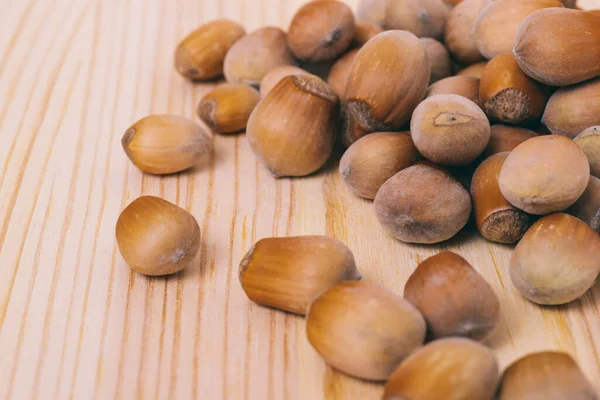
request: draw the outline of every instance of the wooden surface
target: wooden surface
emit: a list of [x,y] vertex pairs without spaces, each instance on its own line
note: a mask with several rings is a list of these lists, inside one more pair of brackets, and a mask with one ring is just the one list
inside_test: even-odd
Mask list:
[[[0,0],[0,399],[189,399],[378,399],[382,387],[353,379],[327,368],[304,338],[304,319],[249,303],[237,280],[237,266],[245,251],[259,238],[277,235],[328,234],[345,241],[354,252],[364,278],[400,292],[408,276],[420,260],[445,248],[466,256],[501,297],[503,316],[500,329],[490,344],[497,352],[501,367],[529,351],[558,348],[572,353],[600,391],[600,285],[571,305],[544,309],[525,301],[510,284],[507,271],[511,247],[490,244],[470,234],[436,247],[408,246],[389,238],[377,223],[370,204],[347,193],[333,164],[309,179],[274,179],[254,158],[243,135],[216,138],[216,154],[209,164],[186,173],[162,178],[142,175],[126,158],[120,143],[121,134],[137,119],[151,113],[173,113],[193,117],[196,104],[210,86],[189,84],[172,70],[172,53],[179,39],[202,22],[223,15],[243,22],[250,30],[267,23],[286,26],[301,0],[114,0]],[[189,209],[203,228],[201,254],[187,270],[172,277],[152,279],[131,272],[119,255],[114,240],[114,225],[121,209],[140,194],[155,194]]]

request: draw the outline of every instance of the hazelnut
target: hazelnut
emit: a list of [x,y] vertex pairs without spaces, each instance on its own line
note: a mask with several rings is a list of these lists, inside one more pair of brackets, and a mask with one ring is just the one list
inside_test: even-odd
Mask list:
[[345,280],[356,280],[362,278],[356,267],[353,254],[342,242],[327,236],[301,236],[294,237],[266,238],[258,241],[248,252],[240,263],[239,278],[243,289],[249,299],[259,304],[280,309],[301,315],[305,314],[311,302],[320,294],[334,285]]
[[339,166],[340,175],[349,189],[359,196],[369,199],[374,199],[381,186],[399,171],[412,165],[418,160],[419,154],[414,145],[409,132],[381,132],[368,135],[360,139],[349,147],[341,159]]
[[329,157],[333,148],[339,116],[339,100],[334,91],[322,80],[312,75],[286,76],[261,100],[252,113],[248,122],[246,134],[251,149],[263,164],[276,176],[303,176],[311,174],[323,166]]
[[428,244],[441,242],[451,238],[463,228],[468,221],[471,211],[471,199],[467,190],[447,172],[437,167],[424,163],[418,163],[401,171],[385,182],[378,192],[374,202],[375,211],[379,221],[395,238],[404,242]]
[[444,45],[435,39],[429,38],[420,38],[420,42],[426,48],[430,62],[431,70],[430,84],[452,75],[452,63],[448,51]]
[[590,164],[590,171],[593,176],[600,177],[600,126],[592,126],[581,133],[574,139],[575,143],[580,147],[585,154]]
[[212,153],[213,145],[213,139],[211,135],[193,121],[183,117],[172,115],[158,115],[144,117],[131,126],[125,133],[122,139],[122,145],[125,152],[135,166],[144,172],[154,174],[169,174],[179,172],[195,166]]
[[204,122],[214,131],[220,133],[231,133],[240,131],[245,129],[248,120],[251,113],[260,100],[260,95],[257,90],[249,86],[241,84],[223,84],[214,89],[202,98],[198,106],[197,112],[200,119]]
[[477,342],[464,338],[444,338],[430,343],[419,349],[409,356],[393,373],[386,384],[383,399],[388,400],[402,400],[406,399],[417,400],[492,400],[499,380],[499,371],[494,354],[491,350]]
[[487,64],[487,62],[483,61],[485,62],[481,62],[473,64],[460,70],[456,73],[456,76],[469,76],[473,77],[478,78],[480,79]]
[[384,31],[380,26],[368,22],[356,21],[355,26],[355,30],[352,45],[358,47],[362,46],[369,40],[373,37]]
[[471,191],[477,229],[485,239],[493,242],[504,243],[515,243],[524,235],[532,222],[532,218],[526,213],[510,204],[501,193],[498,181],[501,170],[509,152],[494,154],[481,163],[473,176],[471,184]]
[[460,63],[471,64],[483,59],[483,57],[477,48],[471,34],[472,29],[476,19],[483,7],[487,4],[488,0],[464,0],[455,6],[450,13],[447,20],[444,33],[444,41],[448,49],[454,58]]
[[440,0],[388,0],[385,16],[385,21],[384,25],[386,29],[403,30],[411,32],[418,37],[430,37],[438,39],[442,37],[444,28],[449,12],[448,7]]
[[582,296],[595,282],[600,272],[600,237],[597,232],[580,220],[564,213],[558,213],[541,218],[530,228],[516,247],[511,259],[510,276],[513,283],[523,296],[535,303],[545,305],[558,305],[568,303]]
[[293,65],[295,62],[289,49],[288,48],[286,34],[278,27],[267,26],[256,30],[250,33],[235,43],[227,53],[224,62],[224,74],[228,82],[258,86],[266,74],[271,70],[278,67]]
[[489,142],[490,134],[490,124],[484,113],[476,104],[462,96],[450,94],[451,95],[437,95],[426,98],[415,110],[411,122],[411,132],[415,145],[421,154],[430,161],[444,165],[456,166],[468,164],[476,159],[483,151]]
[[280,80],[287,76],[294,75],[313,75],[301,68],[295,66],[289,65],[285,65],[283,66],[277,67],[270,70],[263,78],[260,84],[260,94],[263,99]]
[[245,35],[245,30],[240,24],[226,19],[218,19],[205,24],[189,34],[178,46],[175,53],[175,66],[177,71],[185,77],[191,80],[205,80],[217,77],[222,75],[224,60],[227,52],[233,44]]
[[587,224],[593,229],[600,233],[600,180],[594,176],[591,176],[587,187],[583,194],[575,204],[569,208],[568,213],[578,218]]
[[383,27],[385,20],[385,16],[387,4],[387,0],[361,0],[358,5],[356,16],[358,21],[362,21],[367,22]]
[[154,276],[166,275],[178,272],[190,264],[198,252],[200,245],[200,228],[194,217],[185,210],[163,199],[152,196],[141,196],[131,203],[121,212],[116,225],[116,238],[119,250],[124,259],[134,271],[147,275]]
[[359,50],[360,49],[352,49],[334,63],[328,75],[327,82],[336,93],[340,99],[345,99],[345,93],[347,80],[355,57]]
[[451,336],[461,336],[476,340],[483,340],[491,333],[498,323],[500,312],[499,300],[491,287],[471,265],[462,257],[454,253],[446,251],[431,257],[420,263],[416,269],[409,278],[404,288],[404,297],[422,313],[426,321],[430,335],[434,339]]
[[589,180],[589,164],[583,152],[572,140],[558,135],[547,135],[532,138],[518,145],[507,157],[500,173],[499,182],[501,192],[508,201],[515,206],[531,214],[542,215],[564,210],[577,201],[586,188]]
[[385,380],[403,359],[424,343],[426,329],[425,321],[417,309],[401,297],[382,287],[366,282],[347,281],[334,286],[316,299],[309,308],[306,324],[307,339],[329,365],[343,372],[356,377],[372,380]]
[[314,0],[301,7],[293,17],[288,32],[288,41],[290,49],[298,59],[313,62],[333,60],[345,51],[351,43],[354,36],[354,28],[355,22],[352,10],[345,3],[335,0]]
[[484,152],[486,158],[498,153],[509,152],[525,141],[534,137],[538,136],[536,133],[528,129],[514,126],[498,125],[491,125],[491,133],[490,140]]
[[479,86],[480,82],[479,78],[468,76],[454,76],[445,78],[434,83],[429,87],[426,94],[426,98],[442,94],[453,94],[465,97],[479,106]]

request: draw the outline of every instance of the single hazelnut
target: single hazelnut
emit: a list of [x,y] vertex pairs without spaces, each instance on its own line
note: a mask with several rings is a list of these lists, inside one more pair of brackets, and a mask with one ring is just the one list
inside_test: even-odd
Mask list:
[[491,133],[490,140],[484,152],[486,158],[498,153],[509,152],[515,149],[518,145],[531,138],[538,136],[535,132],[525,128],[513,126],[501,125],[491,125]]
[[380,224],[397,239],[409,243],[416,243],[429,244],[441,242],[451,238],[463,228],[468,221],[471,211],[471,199],[467,190],[447,172],[437,167],[424,163],[418,163],[401,171],[385,182],[378,192],[374,202],[375,211]]
[[334,286],[318,297],[310,306],[307,317],[306,328],[308,341],[330,366],[355,377],[371,380],[385,380],[403,359],[424,343],[426,329],[425,321],[417,309],[400,296],[382,287],[367,282],[347,281]]
[[511,259],[510,276],[513,283],[523,296],[535,303],[545,305],[558,305],[568,303],[582,296],[595,282],[600,272],[600,237],[597,232],[580,220],[564,213],[558,213],[541,218],[530,228],[516,247]]
[[465,165],[475,160],[483,151],[489,142],[490,134],[490,124],[484,113],[476,104],[462,96],[450,94],[451,95],[437,95],[426,98],[415,110],[411,122],[411,134],[416,147],[423,156],[433,162],[444,165],[454,166]]
[[590,173],[596,177],[600,177],[600,126],[592,126],[575,137],[574,141],[582,150],[585,154],[590,164]]
[[429,38],[420,38],[420,42],[426,48],[430,63],[431,69],[430,84],[452,75],[452,63],[448,51],[444,45],[435,39]]
[[314,0],[301,7],[293,17],[288,32],[288,41],[290,49],[298,59],[311,62],[317,62],[333,60],[345,51],[350,45],[354,36],[354,28],[355,22],[353,12],[345,3],[335,0]]
[[508,201],[515,206],[531,214],[542,215],[564,210],[576,202],[586,189],[590,177],[588,161],[581,149],[570,139],[557,135],[546,135],[532,138],[518,145],[507,157],[500,173],[499,182],[501,192]]
[[501,243],[514,243],[521,239],[533,221],[528,214],[509,203],[501,193],[498,181],[501,169],[509,153],[505,152],[493,155],[481,163],[473,176],[471,184],[471,192],[477,228],[483,237],[489,241]]
[[417,350],[402,362],[390,377],[385,387],[383,400],[402,400],[409,399],[414,400],[492,400],[499,380],[499,369],[493,351],[479,343],[465,338],[444,338],[432,342]]
[[180,74],[189,79],[194,81],[211,79],[222,75],[225,56],[232,45],[245,35],[245,30],[240,24],[226,19],[219,19],[207,23],[201,26],[196,30],[190,33],[178,46],[175,53],[175,65],[176,69]]
[[163,115],[159,114],[144,117],[128,128],[122,139],[122,145],[125,152],[135,166],[144,172],[152,174],[169,174],[179,172],[197,165],[211,154],[213,149],[213,139],[211,134],[206,131],[199,125],[193,121],[183,117],[172,115]]
[[294,75],[312,75],[307,71],[301,68],[295,66],[289,65],[285,65],[283,66],[277,67],[270,70],[263,78],[260,84],[260,94],[263,99],[280,80],[287,76]]
[[449,10],[442,0],[388,0],[385,15],[384,27],[389,30],[403,30],[411,32],[418,37],[430,37],[438,39],[442,37],[443,32]]
[[292,237],[266,238],[258,241],[248,252],[240,263],[239,278],[243,289],[250,300],[262,305],[276,308],[301,315],[305,314],[311,302],[319,295],[337,283],[347,280],[357,280],[362,277],[356,267],[353,254],[344,243],[327,236],[302,236]]
[[381,186],[399,171],[412,165],[419,159],[419,154],[411,139],[410,132],[380,132],[368,135],[360,139],[348,148],[341,159],[339,166],[340,175],[348,188],[358,196],[369,199],[374,199]]
[[368,22],[356,21],[355,26],[355,30],[352,45],[356,47],[360,47],[364,45],[370,39],[383,31],[383,29],[378,25],[373,24]]
[[487,64],[487,63],[488,62],[484,61],[482,62],[476,63],[464,68],[459,70],[456,74],[456,76],[469,76],[473,77],[478,78],[480,79]]
[[346,84],[355,57],[359,50],[360,49],[353,49],[345,54],[334,63],[328,75],[327,82],[336,93],[340,99],[345,99]]
[[200,119],[204,122],[214,131],[220,133],[231,133],[240,131],[245,129],[248,120],[251,113],[260,100],[260,95],[257,90],[249,86],[241,84],[223,84],[214,89],[202,98],[198,106],[197,112]]
[[339,99],[333,90],[322,80],[312,75],[286,76],[261,100],[252,113],[248,122],[246,134],[251,149],[261,162],[276,176],[303,176],[311,174],[323,166],[331,154],[336,135],[339,116]]
[[453,94],[465,97],[479,106],[479,88],[480,82],[479,78],[468,76],[452,76],[440,80],[432,84],[428,89],[426,94],[426,98],[442,94]]
[[116,238],[119,251],[126,262],[134,271],[151,276],[158,276],[176,273],[189,265],[198,252],[200,245],[200,228],[195,218],[187,211],[163,199],[152,196],[141,196],[131,203],[121,212],[116,225]]
[[483,57],[477,48],[471,34],[472,29],[476,19],[479,14],[489,0],[464,0],[455,6],[450,13],[445,26],[444,39],[446,46],[452,55],[458,62],[466,64],[471,64],[483,59]]
[[387,4],[387,0],[361,0],[358,5],[356,16],[358,21],[362,21],[367,22],[383,27],[385,20],[385,16]]
[[600,233],[600,180],[594,176],[591,176],[587,187],[583,194],[575,204],[568,209],[568,213],[578,218],[587,224],[593,229]]

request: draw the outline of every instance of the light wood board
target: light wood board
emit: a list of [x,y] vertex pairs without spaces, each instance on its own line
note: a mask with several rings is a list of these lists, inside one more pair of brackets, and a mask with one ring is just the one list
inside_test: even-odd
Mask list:
[[[305,319],[249,303],[237,280],[238,263],[248,248],[259,238],[282,235],[327,234],[343,240],[353,250],[364,278],[400,292],[407,278],[419,261],[443,249],[454,250],[468,259],[500,295],[503,315],[500,329],[491,342],[502,367],[529,351],[558,348],[574,355],[595,387],[600,390],[600,285],[571,305],[544,309],[525,301],[509,282],[507,270],[511,247],[490,244],[470,234],[437,247],[409,246],[391,239],[377,223],[370,203],[352,196],[344,187],[333,164],[308,179],[274,179],[254,158],[243,135],[216,138],[216,154],[209,164],[182,174],[164,178],[144,175],[129,162],[121,148],[120,137],[132,122],[150,113],[171,113],[194,117],[196,104],[211,85],[191,85],[173,71],[172,54],[180,38],[203,22],[223,15],[243,22],[249,30],[268,24],[286,26],[302,0],[0,0],[0,399],[378,399],[382,386],[352,379],[327,367],[305,340]],[[165,278],[149,278],[130,272],[115,246],[114,227],[121,208],[141,194],[155,194],[189,209],[198,220],[202,230],[201,254],[185,272]]]

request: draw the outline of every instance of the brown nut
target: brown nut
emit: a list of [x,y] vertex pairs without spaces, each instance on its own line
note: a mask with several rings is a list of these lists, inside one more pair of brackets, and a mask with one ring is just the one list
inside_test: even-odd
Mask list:
[[563,135],[573,138],[580,134],[582,131],[592,126],[600,125],[600,77],[572,86],[561,88],[553,94],[548,102],[543,116],[542,121],[552,133]]
[[573,358],[566,353],[550,351],[544,351],[526,355],[508,366],[503,375],[497,400],[594,400],[599,398]]
[[347,187],[358,196],[369,199],[374,199],[381,186],[399,171],[412,165],[418,160],[419,154],[411,139],[410,132],[380,132],[368,135],[358,140],[347,149],[340,161],[339,168],[340,174]]
[[214,89],[202,98],[198,106],[197,111],[199,118],[209,126],[214,131],[220,133],[232,133],[244,130],[251,113],[260,100],[260,95],[257,90],[249,86],[241,84],[223,84]]
[[200,245],[200,228],[195,218],[187,211],[163,199],[152,196],[141,196],[131,203],[121,212],[116,225],[116,239],[119,250],[124,259],[134,271],[151,276],[157,276],[175,273],[189,265],[198,252]]
[[483,237],[489,241],[501,243],[514,243],[521,239],[533,221],[528,214],[509,203],[501,193],[498,181],[501,170],[509,152],[494,154],[481,163],[474,174],[471,183],[471,192],[477,228]]
[[[423,98],[430,78],[430,65],[426,50],[414,35],[405,31],[387,31],[376,36],[363,46],[355,58],[346,84],[346,109],[344,114],[342,131],[344,143],[348,146],[366,134],[378,131],[399,131],[409,120],[414,109]],[[405,71],[412,71],[409,75]]]
[[431,257],[420,263],[416,269],[409,278],[404,288],[404,297],[422,313],[427,323],[429,333],[432,339],[437,339],[450,336],[458,336],[465,337],[475,340],[484,340],[496,328],[500,314],[499,299],[491,287],[475,269],[462,257],[454,253],[446,251]]
[[495,57],[488,62],[480,80],[480,102],[485,113],[492,119],[506,123],[519,124],[535,120],[541,116],[550,95],[548,87],[531,79],[523,72],[512,54],[507,53]]
[[426,98],[442,94],[453,94],[465,97],[479,106],[479,88],[480,82],[479,78],[468,76],[452,76],[433,83],[430,87],[429,87],[426,94]]
[[364,45],[370,39],[383,31],[383,29],[378,25],[373,24],[368,22],[356,21],[355,26],[355,30],[352,45],[356,47],[360,47]]
[[593,229],[600,233],[600,180],[594,176],[591,176],[587,187],[583,194],[575,204],[569,208],[568,213],[578,218],[587,224]]
[[306,327],[308,341],[330,366],[355,377],[372,380],[385,380],[403,359],[424,343],[426,327],[423,317],[415,307],[398,295],[382,287],[366,282],[347,281],[334,286],[316,299],[311,305],[307,316]]
[[447,20],[444,33],[444,39],[446,46],[452,55],[458,62],[466,64],[471,64],[483,59],[483,57],[477,48],[471,34],[472,29],[476,19],[483,7],[487,4],[488,0],[465,0],[454,7],[450,13]]
[[442,37],[444,28],[449,12],[448,7],[440,0],[388,0],[385,16],[384,28],[388,29],[410,31],[418,37],[430,37],[438,39]]
[[583,152],[572,140],[558,135],[547,135],[535,137],[524,142],[515,148],[507,158],[500,173],[499,182],[501,192],[508,201],[515,206],[531,214],[542,215],[564,210],[576,202],[585,190],[589,181],[589,164]]
[[175,53],[175,66],[177,71],[185,77],[191,80],[207,80],[222,75],[225,56],[232,45],[245,35],[245,30],[240,24],[226,19],[218,19],[205,24],[189,34],[178,46]]
[[590,173],[596,177],[600,177],[600,126],[593,126],[585,130],[574,139],[575,143],[580,147],[585,154],[590,164]]
[[441,400],[492,400],[499,378],[499,371],[494,354],[491,350],[475,341],[463,338],[444,338],[430,343],[419,349],[409,356],[394,372],[385,386],[383,400]]
[[334,63],[328,75],[327,82],[336,93],[340,99],[345,99],[346,84],[355,57],[359,50],[360,49],[353,49],[345,54]]
[[485,62],[481,62],[473,64],[460,70],[456,73],[456,76],[469,76],[474,77],[480,79],[487,64],[487,62],[483,61]]
[[435,39],[429,38],[420,38],[420,42],[426,48],[430,62],[431,71],[430,84],[452,75],[452,63],[448,51],[444,45]]
[[536,80],[549,85],[558,86],[570,85],[585,81],[600,75],[600,19],[600,14],[569,9],[558,9],[554,8],[542,10],[531,15],[524,20],[514,43],[514,54],[524,72]]
[[484,157],[486,158],[498,153],[509,152],[515,149],[518,145],[531,138],[538,136],[536,133],[528,129],[513,126],[499,125],[491,125],[491,133],[490,140],[484,152]]
[[471,211],[471,199],[467,190],[446,171],[426,163],[418,163],[401,171],[388,180],[379,190],[374,201],[375,210],[379,223],[397,239],[409,243],[416,243],[429,244],[441,242],[451,238],[463,228],[468,221]]
[[172,115],[162,115],[158,114],[145,117],[139,120],[126,131],[122,139],[122,145],[125,152],[135,166],[144,172],[152,174],[169,174],[179,172],[197,165],[211,154],[213,149],[213,139],[211,134],[206,131],[199,125],[193,121],[183,117]]
[[239,272],[239,279],[243,289],[249,299],[259,304],[302,315],[306,313],[309,305],[316,297],[337,283],[347,280],[357,280],[362,277],[356,267],[353,254],[344,243],[327,236],[302,236],[296,237],[267,238],[258,241],[248,252],[240,263]]
[[339,116],[339,100],[334,91],[322,80],[312,75],[285,76],[254,109],[248,122],[246,134],[251,149],[261,162],[276,176],[303,176],[311,174],[323,166],[329,157],[333,148]]
[[523,296],[535,303],[545,305],[558,305],[568,303],[582,296],[595,282],[600,272],[600,237],[597,232],[580,220],[564,213],[558,213],[544,217],[533,224],[516,247],[511,259],[510,276],[513,283]]
[[314,0],[301,7],[293,17],[288,32],[288,41],[290,49],[298,59],[313,62],[333,60],[345,51],[351,43],[354,36],[354,27],[355,21],[352,11],[345,3],[335,0]]
[[288,65],[284,66],[276,67],[268,72],[263,78],[260,84],[260,94],[263,99],[280,80],[287,76],[294,75],[313,75],[299,67]]
[[411,132],[415,145],[421,154],[430,161],[443,165],[455,166],[468,164],[476,159],[483,151],[489,142],[490,134],[490,124],[484,113],[476,104],[462,96],[452,95],[438,95],[426,98],[416,109],[411,120]]
[[357,20],[367,22],[383,27],[385,20],[385,15],[387,4],[387,0],[361,0],[358,6],[356,14]]
[[288,48],[286,34],[278,27],[267,26],[256,30],[250,33],[236,42],[228,51],[224,61],[224,75],[228,82],[258,86],[266,74],[271,70],[278,67],[293,65],[295,62]]

